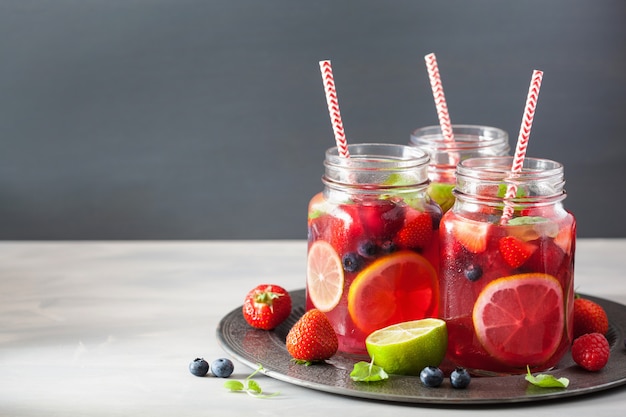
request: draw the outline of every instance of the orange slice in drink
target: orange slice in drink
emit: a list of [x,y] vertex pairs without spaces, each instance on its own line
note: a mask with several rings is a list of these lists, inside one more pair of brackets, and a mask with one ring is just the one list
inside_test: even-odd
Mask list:
[[560,344],[564,327],[564,296],[560,283],[550,275],[538,273],[527,273],[500,278],[489,283],[480,293],[473,308],[473,322],[477,338],[488,353],[498,360],[510,366],[520,367],[541,365],[552,356]]
[[343,293],[344,277],[342,263],[340,257],[331,245],[324,241],[320,240],[313,243],[308,251],[307,264],[307,291],[310,298],[316,308],[323,312],[327,312],[333,309],[339,302]]
[[406,250],[393,253],[377,260],[360,272],[350,287],[348,295],[348,308],[350,316],[357,327],[366,334],[390,325],[402,322],[437,316],[439,294],[437,273],[429,261],[419,254]]

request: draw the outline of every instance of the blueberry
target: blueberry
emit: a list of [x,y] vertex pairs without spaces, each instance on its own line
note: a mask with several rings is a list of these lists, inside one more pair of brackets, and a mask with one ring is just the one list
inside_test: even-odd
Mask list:
[[371,258],[375,256],[377,252],[377,248],[376,244],[372,241],[371,240],[367,240],[359,243],[357,251],[359,255],[360,255],[366,258]]
[[214,376],[222,378],[228,378],[232,374],[234,370],[234,366],[232,362],[228,359],[224,358],[220,358],[212,362],[211,367],[211,371]]
[[482,277],[483,271],[481,266],[476,264],[471,264],[465,268],[464,273],[467,279],[472,282],[476,281]]
[[455,370],[453,370],[450,376],[450,380],[452,387],[460,389],[466,388],[469,384],[471,380],[471,377],[469,373],[466,369],[458,366]]
[[208,373],[209,369],[209,363],[202,358],[195,358],[189,365],[189,369],[192,374],[196,376],[201,377],[205,376]]
[[363,262],[361,256],[356,253],[352,252],[348,252],[343,256],[342,261],[343,267],[346,272],[355,272],[361,268]]
[[440,223],[442,218],[442,214],[439,210],[438,212],[430,212],[432,220],[433,231],[434,230],[439,230]]
[[420,373],[420,379],[423,384],[428,387],[437,387],[441,385],[444,379],[444,375],[441,369],[437,367],[431,366],[426,366]]

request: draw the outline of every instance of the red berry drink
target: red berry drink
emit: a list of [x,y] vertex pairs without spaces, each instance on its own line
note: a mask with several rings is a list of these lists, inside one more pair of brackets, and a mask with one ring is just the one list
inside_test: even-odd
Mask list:
[[447,358],[456,365],[464,367],[476,374],[495,375],[525,373],[528,365],[533,372],[554,368],[571,346],[573,329],[575,217],[561,205],[565,196],[562,164],[549,160],[526,158],[522,172],[516,175],[517,195],[510,203],[514,207],[513,216],[503,218],[504,194],[512,157],[468,159],[457,167],[456,204],[442,218],[440,230],[441,256],[441,313],[447,324],[449,336]]
[[428,172],[430,182],[428,193],[441,207],[444,213],[450,209],[454,203],[454,196],[452,192],[455,184],[456,165],[461,161],[474,157],[507,156],[509,151],[508,135],[505,131],[494,127],[474,125],[453,125],[454,142],[446,140],[442,134],[441,127],[439,125],[419,128],[412,132],[409,144],[418,147],[426,151],[430,157]]
[[306,309],[317,308],[326,314],[338,335],[340,352],[366,356],[365,338],[373,331],[399,322],[437,316],[439,303],[438,276],[439,257],[438,228],[442,213],[440,207],[429,198],[426,192],[428,155],[419,149],[403,145],[360,144],[349,146],[350,158],[339,158],[336,147],[327,151],[325,160],[324,191],[314,196],[309,204]]

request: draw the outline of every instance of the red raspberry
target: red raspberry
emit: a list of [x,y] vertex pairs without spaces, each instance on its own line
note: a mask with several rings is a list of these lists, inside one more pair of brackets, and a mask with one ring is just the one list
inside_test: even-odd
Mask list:
[[574,340],[571,351],[572,357],[576,364],[589,371],[597,371],[601,369],[607,364],[610,354],[610,350],[608,342],[605,336],[600,333],[588,333]]

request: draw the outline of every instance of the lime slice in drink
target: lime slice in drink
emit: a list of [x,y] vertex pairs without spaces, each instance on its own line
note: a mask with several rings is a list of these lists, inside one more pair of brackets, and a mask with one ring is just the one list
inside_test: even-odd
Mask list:
[[446,324],[443,320],[431,318],[409,321],[396,324],[374,331],[366,339],[366,348],[375,365],[382,367],[388,374],[418,375],[425,366],[439,366],[445,355],[447,347],[448,337]]
[[454,188],[455,184],[430,182],[427,192],[434,201],[439,204],[441,208],[444,213],[450,209],[454,203],[455,198],[452,192]]
[[386,186],[399,187],[407,187],[407,189],[398,189],[388,194],[381,194],[379,198],[382,199],[396,198],[398,197],[404,200],[407,205],[419,210],[423,210],[423,199],[421,194],[412,190],[415,185],[421,182],[419,176],[394,173],[389,175],[387,179],[382,184]]

